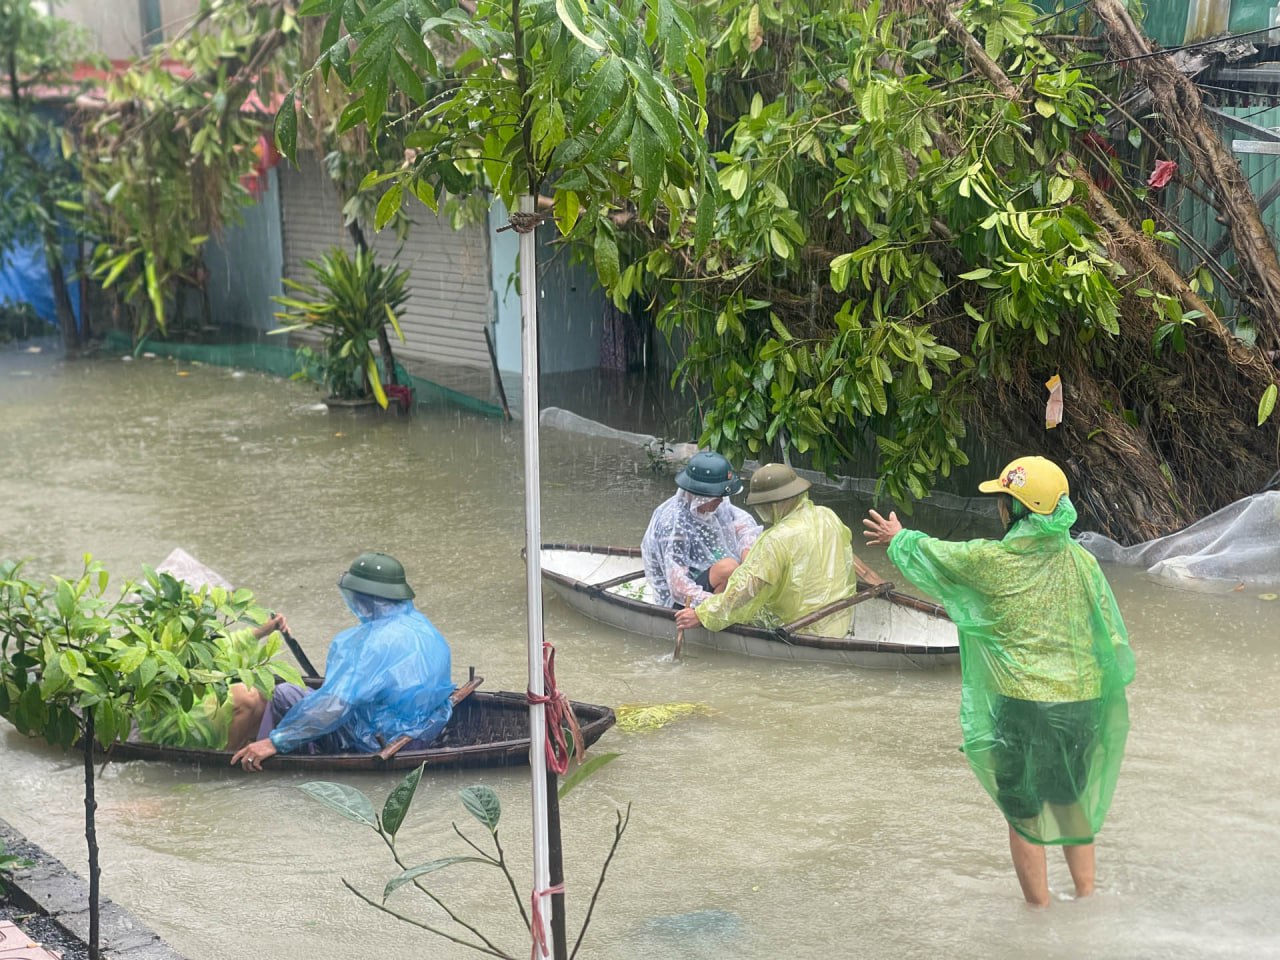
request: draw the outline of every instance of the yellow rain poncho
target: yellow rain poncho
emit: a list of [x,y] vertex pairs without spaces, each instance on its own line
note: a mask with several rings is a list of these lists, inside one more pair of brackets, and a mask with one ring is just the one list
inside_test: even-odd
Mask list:
[[[718,631],[730,625],[749,622],[771,627],[790,623],[857,590],[850,531],[830,509],[813,505],[805,494],[795,508],[759,536],[743,563],[732,573],[724,592],[707,598],[696,608],[700,622],[708,629]],[[850,619],[846,610],[805,628],[805,632],[844,636]]]
[[940,600],[959,629],[962,670],[961,722],[965,753],[976,776],[1020,835],[1038,844],[1087,844],[1101,827],[1113,794],[1129,726],[1125,688],[1134,678],[1134,659],[1114,596],[1095,559],[1068,536],[1077,512],[1064,495],[1051,515],[1029,514],[1013,523],[1003,540],[942,541],[908,529],[895,535],[888,548],[889,559],[916,585]]

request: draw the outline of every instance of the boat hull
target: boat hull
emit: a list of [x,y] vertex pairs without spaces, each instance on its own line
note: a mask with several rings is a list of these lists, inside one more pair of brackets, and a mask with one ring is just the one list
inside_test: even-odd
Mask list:
[[[309,771],[366,770],[384,771],[410,769],[426,762],[428,770],[526,765],[529,761],[528,704],[526,694],[506,692],[474,693],[455,706],[449,725],[432,746],[422,750],[402,750],[386,760],[375,754],[277,754],[264,763],[264,770],[302,770]],[[150,760],[227,767],[232,751],[177,748],[132,740],[114,743],[109,754],[115,760]],[[615,723],[615,715],[609,707],[573,702],[573,708],[579,722],[585,746],[590,747]]]
[[[892,591],[881,597],[873,597],[849,609],[851,633],[843,638],[796,633],[784,639],[773,631],[751,626],[734,626],[718,632],[698,628],[685,631],[685,646],[695,646],[764,659],[825,663],[873,669],[932,669],[960,662],[955,626],[939,607]],[[644,578],[614,582],[642,568],[638,548],[544,544],[541,555],[543,579],[570,606],[592,619],[631,633],[672,642],[675,636],[674,611],[654,603]]]

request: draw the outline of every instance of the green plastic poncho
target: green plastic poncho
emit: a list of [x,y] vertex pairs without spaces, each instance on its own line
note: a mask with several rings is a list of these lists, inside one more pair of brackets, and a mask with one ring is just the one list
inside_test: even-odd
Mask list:
[[912,582],[940,600],[958,627],[962,668],[961,724],[965,753],[976,776],[1020,835],[1038,844],[1088,844],[1101,827],[1113,795],[1129,726],[1125,688],[1135,676],[1134,659],[1114,596],[1095,559],[1068,536],[1078,514],[1065,495],[1051,515],[1030,514],[1014,522],[1002,540],[942,541],[911,530],[900,531],[889,544],[888,557]]
[[[830,509],[814,505],[804,494],[795,508],[761,533],[742,564],[733,572],[723,593],[713,595],[696,607],[701,624],[714,632],[733,624],[752,622],[767,626],[779,626],[796,620],[850,594],[857,588],[850,531]],[[806,632],[844,636],[850,619],[847,611],[835,614],[807,628]]]

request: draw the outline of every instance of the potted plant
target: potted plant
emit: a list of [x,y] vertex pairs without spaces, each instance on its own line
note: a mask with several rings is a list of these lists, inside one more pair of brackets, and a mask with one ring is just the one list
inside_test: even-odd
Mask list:
[[401,341],[405,341],[396,315],[409,297],[407,289],[408,271],[396,265],[386,266],[377,263],[374,252],[363,248],[352,255],[340,248],[333,248],[319,259],[305,262],[312,274],[311,282],[283,281],[297,295],[273,298],[286,309],[275,314],[284,324],[270,333],[279,334],[307,331],[319,334],[322,342],[318,350],[305,345],[300,351],[304,366],[294,379],[316,379],[330,391],[326,401],[330,406],[354,406],[376,402],[385,409],[389,402],[379,374],[372,342],[382,343],[388,377],[394,384],[394,360],[390,355],[384,326],[390,324]]

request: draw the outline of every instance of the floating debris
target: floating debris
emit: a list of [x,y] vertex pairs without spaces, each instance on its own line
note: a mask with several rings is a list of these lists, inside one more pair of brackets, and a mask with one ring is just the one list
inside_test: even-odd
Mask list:
[[615,711],[618,729],[623,731],[632,733],[659,729],[677,720],[691,716],[711,714],[711,709],[707,705],[695,703],[668,703],[664,704],[620,704]]
[[39,354],[43,352],[43,348],[37,345],[33,345],[25,348],[25,353],[32,354]]

